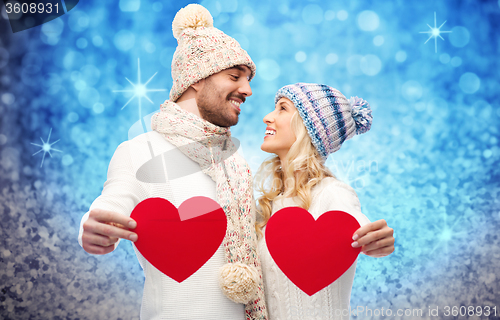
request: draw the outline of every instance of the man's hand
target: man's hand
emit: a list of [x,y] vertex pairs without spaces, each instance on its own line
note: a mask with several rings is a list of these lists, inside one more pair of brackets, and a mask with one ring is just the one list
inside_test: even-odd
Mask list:
[[382,219],[368,224],[360,228],[354,233],[352,247],[356,248],[358,247],[362,247],[362,253],[372,257],[384,257],[394,252],[394,247],[395,239],[393,236],[393,229],[387,226],[386,221]]
[[114,245],[118,240],[120,238],[130,240],[134,242],[138,239],[137,234],[128,230],[134,229],[138,225],[135,221],[129,217],[115,212],[97,209],[93,209],[89,214],[89,217],[83,225],[82,244],[84,250],[89,253],[101,255],[106,254],[114,250]]

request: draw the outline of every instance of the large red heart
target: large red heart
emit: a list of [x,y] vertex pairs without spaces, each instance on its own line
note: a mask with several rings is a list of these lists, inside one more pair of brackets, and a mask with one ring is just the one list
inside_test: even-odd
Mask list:
[[316,220],[308,211],[298,207],[287,207],[276,212],[267,222],[265,234],[267,247],[273,259],[285,275],[300,289],[310,296],[316,293],[332,283],[342,275],[356,260],[361,248],[355,248],[351,246],[353,233],[361,226],[354,217],[343,211],[330,211],[323,214]]
[[139,203],[132,212],[130,217],[138,223],[135,231],[138,235],[138,239],[134,244],[143,256],[160,271],[180,283],[192,275],[210,259],[219,247],[225,236],[227,224],[226,216],[223,210],[216,202],[209,198],[200,196],[191,198],[183,202],[178,209],[166,199],[158,198],[149,198]]

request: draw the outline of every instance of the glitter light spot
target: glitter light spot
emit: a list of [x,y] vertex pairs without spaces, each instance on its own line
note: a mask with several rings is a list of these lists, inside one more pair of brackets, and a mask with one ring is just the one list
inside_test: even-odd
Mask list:
[[88,43],[88,41],[84,38],[79,38],[76,43],[76,46],[81,49],[83,49],[87,47]]
[[374,76],[378,74],[381,70],[382,66],[382,62],[378,56],[369,54],[363,57],[360,62],[360,67],[363,73],[369,76]]
[[79,91],[80,91],[86,88],[87,86],[86,82],[82,80],[78,80],[76,81],[75,82],[74,87]]
[[71,50],[64,56],[63,61],[63,65],[65,69],[69,70],[73,70],[79,68],[83,66],[85,62],[85,56],[80,52]]
[[95,66],[90,64],[81,68],[81,79],[85,81],[88,85],[89,86],[93,86],[97,84],[100,78],[101,74],[100,70]]
[[339,12],[338,10],[337,17],[340,21],[344,21],[348,19],[348,12],[344,10],[340,10]]
[[92,43],[97,47],[101,47],[103,43],[103,39],[99,35],[92,37]]
[[452,32],[449,37],[451,44],[456,47],[461,48],[465,46],[469,43],[470,37],[470,33],[467,28],[461,26],[457,26],[453,28],[452,27]]
[[444,53],[440,55],[439,59],[441,63],[445,64],[449,63],[451,59],[449,55],[450,54]]
[[412,102],[416,101],[421,98],[423,94],[423,90],[422,87],[419,82],[418,82],[414,80],[410,80],[406,82],[405,82],[402,87],[402,94],[405,99],[410,102]]
[[55,19],[42,25],[40,36],[41,40],[45,43],[51,45],[56,45],[59,41],[64,28],[64,23],[62,19]]
[[68,166],[72,164],[74,162],[73,157],[70,156],[72,155],[64,155],[62,158],[62,163],[64,166]]
[[85,12],[76,10],[77,11],[71,11],[71,14],[69,14],[68,19],[68,25],[70,29],[74,32],[81,32],[88,28],[90,21],[89,17]]
[[245,26],[249,26],[253,25],[253,24],[255,20],[253,15],[251,14],[245,14],[243,18],[242,22]]
[[100,94],[99,93],[95,88],[91,87],[85,87],[80,91],[78,95],[78,99],[81,105],[86,108],[92,108],[94,104],[98,102],[100,98]]
[[127,51],[131,49],[134,46],[135,42],[135,35],[131,32],[127,30],[120,30],[114,37],[113,41],[116,48],[122,51]]
[[141,4],[140,0],[120,0],[119,5],[120,10],[123,12],[135,12],[139,10],[140,8],[140,4]]
[[278,10],[279,13],[284,15],[288,15],[289,13],[289,8],[287,4],[283,3],[284,4],[279,5]]
[[467,94],[472,94],[478,91],[480,87],[480,83],[481,83],[480,79],[476,74],[471,72],[466,72],[468,73],[465,73],[461,76],[459,81],[459,85],[462,91]]
[[337,63],[339,58],[338,57],[335,53],[329,53],[325,58],[326,63],[330,65]]
[[446,228],[445,228],[442,232],[440,236],[440,240],[444,241],[448,241],[452,239],[453,233],[452,231]]
[[363,31],[372,31],[376,30],[379,26],[380,22],[378,15],[374,12],[369,10],[365,10],[360,13],[357,17],[357,24],[359,28]]
[[64,28],[64,24],[62,20],[60,19],[56,19],[42,25],[42,33],[48,37],[56,37],[60,36]]
[[94,112],[94,113],[99,114],[103,112],[104,110],[105,109],[103,104],[101,103],[98,103],[94,104],[93,108],[92,108]]
[[395,58],[397,62],[403,62],[407,59],[407,55],[405,51],[404,51],[401,50],[396,53]]
[[154,53],[156,51],[156,47],[153,43],[149,43],[145,46],[145,50],[149,53]]
[[70,112],[67,117],[68,121],[72,123],[77,122],[79,118],[78,114],[74,112]]
[[303,51],[298,51],[295,55],[295,60],[300,63],[304,62],[307,58],[306,52],[305,54]]
[[15,101],[15,96],[12,94],[7,92],[7,93],[2,94],[1,101],[7,105],[10,105],[14,103]]
[[326,21],[330,21],[335,19],[335,12],[331,10],[327,10],[325,13],[324,18]]

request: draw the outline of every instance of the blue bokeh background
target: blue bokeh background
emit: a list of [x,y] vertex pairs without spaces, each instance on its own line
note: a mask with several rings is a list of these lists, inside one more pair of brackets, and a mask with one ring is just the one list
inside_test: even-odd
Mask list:
[[[264,133],[263,116],[272,110],[275,91],[283,85],[296,82],[320,82],[336,87],[347,96],[361,96],[372,105],[374,118],[372,130],[349,141],[326,162],[337,176],[357,189],[363,211],[372,221],[384,218],[395,230],[396,252],[388,258],[378,259],[360,256],[351,299],[352,308],[370,308],[372,313],[351,314],[351,318],[386,318],[374,310],[404,310],[403,319],[445,319],[445,306],[491,306],[490,319],[500,319],[500,251],[498,233],[500,226],[500,147],[499,61],[500,1],[428,1],[320,1],[206,0],[201,2],[214,16],[214,25],[238,40],[257,64],[257,76],[252,82],[253,96],[243,105],[239,124],[231,130],[242,143],[242,152],[254,171],[268,155],[259,149]],[[0,319],[138,319],[144,277],[129,242],[123,241],[114,253],[100,257],[88,255],[77,244],[79,220],[102,189],[109,161],[118,144],[128,139],[129,128],[143,116],[159,109],[171,86],[170,64],[176,44],[170,28],[174,15],[188,1],[149,1],[143,0],[81,1],[72,11],[47,24],[13,34],[2,7],[0,35]],[[146,89],[165,89],[146,93],[152,102],[132,98],[133,94],[116,90],[130,90],[138,81],[139,63],[142,84],[153,76]],[[435,20],[442,31],[452,31],[426,41]],[[51,155],[38,152],[50,133]],[[429,308],[439,310],[439,316],[429,315]],[[422,309],[422,317],[412,310]]]

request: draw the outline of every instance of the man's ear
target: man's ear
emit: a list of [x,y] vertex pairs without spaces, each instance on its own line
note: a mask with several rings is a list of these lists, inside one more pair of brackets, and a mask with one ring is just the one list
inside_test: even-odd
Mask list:
[[201,91],[203,88],[205,84],[205,79],[202,79],[197,82],[191,85],[192,88],[197,92]]

